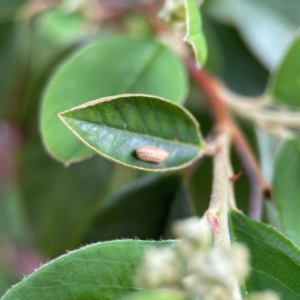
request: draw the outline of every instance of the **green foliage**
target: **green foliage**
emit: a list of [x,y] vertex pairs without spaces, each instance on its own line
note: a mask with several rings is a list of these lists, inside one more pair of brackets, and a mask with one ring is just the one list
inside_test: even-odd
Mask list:
[[150,291],[138,292],[126,297],[127,298],[121,299],[124,300],[184,300],[187,298],[185,297],[179,293],[173,292],[171,292],[167,290],[163,290],[161,291]]
[[202,21],[201,16],[199,12],[198,7],[196,0],[166,0],[164,6],[160,12],[159,16],[165,23],[172,27],[182,35],[184,35],[184,41],[190,44],[195,57],[196,63],[199,68],[206,62],[207,56],[207,47],[206,40],[204,34],[202,30]]
[[[237,205],[230,203],[229,224],[232,241],[245,244],[251,252],[251,273],[241,288],[244,294],[269,289],[278,292],[282,300],[299,299],[300,253],[299,247],[300,173],[300,69],[299,0],[206,0],[203,4],[195,0],[167,0],[160,14],[173,30],[159,22],[152,13],[158,10],[154,2],[112,0],[106,1],[51,2],[47,1],[0,0],[0,295],[0,299],[58,299],[183,300],[189,296],[178,293],[181,286],[187,291],[195,276],[187,276],[188,282],[176,281],[176,289],[144,290],[136,284],[136,274],[148,248],[171,248],[178,242],[172,241],[174,222],[195,215],[202,216],[213,203],[211,195],[215,188],[222,186],[216,198],[223,199],[233,181],[235,194],[229,197]],[[235,133],[227,119],[227,108],[244,119],[232,119],[240,129],[250,146],[231,134],[231,142],[240,150],[230,152],[220,173],[232,168],[234,175],[242,171],[241,179],[228,173],[221,180],[213,169],[216,156],[224,150],[217,143],[218,133]],[[135,155],[137,147],[150,147],[164,149],[170,156],[158,163],[147,162]],[[263,222],[256,222],[240,212],[246,213],[255,193],[264,203]],[[207,215],[217,236],[226,226],[215,221],[212,215]],[[259,193],[265,185],[259,173],[271,187],[271,195]],[[187,227],[187,236],[193,240],[195,228]],[[163,275],[168,269],[162,262],[157,265]],[[183,234],[180,249],[188,253]],[[223,205],[215,215],[218,220],[227,205]],[[178,260],[178,252],[170,250],[172,259]],[[200,69],[191,67],[193,60]],[[189,84],[189,75],[196,85]],[[32,274],[20,281],[23,274]],[[253,161],[261,161],[258,168]],[[207,235],[209,242],[211,238],[208,228]]]
[[[162,45],[151,40],[145,41],[134,40],[120,37],[99,41],[87,46],[63,64],[53,77],[45,93],[42,107],[41,126],[45,145],[55,158],[68,164],[91,156],[93,152],[76,139],[60,121],[55,114],[92,100],[108,96],[126,93],[144,93],[164,97],[177,103],[182,103],[186,94],[187,84],[182,65],[174,55]],[[172,77],[168,76],[169,71]]]
[[182,219],[191,215],[190,205],[186,193],[181,185],[182,176],[176,175],[168,175],[166,176],[153,176],[144,178],[137,181],[132,185],[106,201],[94,218],[87,235],[84,240],[89,243],[101,240],[107,240],[123,238],[133,238],[137,236],[141,239],[151,239],[158,240],[162,237],[168,239],[173,237],[171,229],[172,223],[175,220]]
[[273,76],[271,83],[271,91],[275,101],[284,105],[288,106],[292,108],[300,108],[300,101],[299,97],[300,91],[300,83],[299,79],[300,65],[299,59],[300,47],[300,34],[298,34],[289,48],[281,63]]
[[246,292],[257,291],[271,289],[279,293],[283,299],[298,299],[300,295],[300,291],[297,278],[300,276],[299,262],[300,264],[300,250],[294,244],[273,228],[264,224],[254,221],[243,215],[237,212],[230,213],[231,225],[231,237],[234,242],[240,242],[245,244],[250,248],[252,261],[251,260],[252,269],[250,277],[246,282],[244,288]]
[[[69,110],[58,114],[61,119],[76,136],[87,146],[100,155],[128,166],[146,170],[163,171],[181,168],[191,164],[194,160],[200,156],[203,145],[198,130],[198,124],[190,114],[180,106],[168,101],[148,95],[129,94],[127,95],[122,95],[95,100]],[[136,157],[135,149],[142,146],[152,146],[163,149],[169,153],[169,157],[161,163],[157,164],[142,161]]]
[[207,47],[205,37],[202,31],[202,23],[201,16],[199,13],[197,5],[195,0],[185,0],[186,18],[186,34],[185,39],[191,46],[194,52],[196,59],[197,64],[200,68],[204,64],[207,58]]
[[300,186],[299,182],[300,172],[300,143],[295,140],[290,140],[283,145],[276,162],[273,182],[274,192],[274,198],[278,211],[281,227],[285,235],[300,248],[300,238],[298,228],[300,227],[298,210],[300,201]]
[[298,12],[300,8],[300,3],[296,0],[288,0],[284,1],[278,0],[208,0],[206,9],[210,16],[224,23],[235,26],[253,53],[262,63],[267,69],[272,70],[276,67],[284,53],[295,32],[300,25],[300,20],[298,16]]
[[153,247],[167,247],[172,245],[172,242],[153,242],[124,240],[112,242],[94,244],[69,253],[47,264],[42,267],[29,277],[25,279],[17,285],[2,298],[3,300],[16,299],[30,300],[41,299],[49,300],[55,298],[63,300],[66,299],[117,299],[131,292],[139,290],[135,284],[135,279],[136,271],[141,261],[146,248]]
[[29,142],[22,150],[20,156],[22,163],[20,175],[22,196],[26,214],[29,220],[35,239],[35,243],[47,256],[54,257],[64,252],[65,249],[71,249],[78,246],[82,237],[86,231],[86,218],[91,218],[90,211],[101,202],[103,193],[106,185],[108,184],[109,174],[112,168],[112,164],[108,161],[98,157],[78,165],[73,166],[69,168],[65,168],[50,158],[45,152],[40,142],[37,137],[33,137]]

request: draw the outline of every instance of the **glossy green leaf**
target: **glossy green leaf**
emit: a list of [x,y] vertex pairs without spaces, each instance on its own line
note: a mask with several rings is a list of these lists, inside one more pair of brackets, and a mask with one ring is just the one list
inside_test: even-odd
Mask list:
[[300,54],[300,34],[297,34],[293,42],[290,46],[281,63],[271,78],[270,91],[275,101],[293,108],[300,108],[300,82],[299,78],[300,70],[300,62],[299,58]]
[[186,12],[186,34],[185,39],[191,46],[195,54],[196,60],[198,67],[201,67],[205,62],[207,58],[207,46],[204,34],[202,30],[202,24],[201,15],[199,9],[195,0],[184,0],[185,4]]
[[123,240],[112,242],[94,244],[69,253],[49,263],[42,267],[33,274],[12,288],[1,300],[49,300],[58,299],[63,300],[78,299],[82,300],[95,299],[99,300],[116,299],[130,293],[139,290],[134,283],[137,269],[140,264],[146,249],[150,247],[168,247],[172,246],[173,242],[160,242]]
[[[202,143],[198,129],[198,125],[193,117],[182,107],[166,100],[148,95],[133,94],[104,98],[90,102],[58,114],[60,118],[69,129],[86,145],[100,155],[117,162],[125,165],[145,170],[160,171],[179,169],[187,166],[197,159],[202,153]],[[170,154],[163,162],[156,164],[139,160],[136,156],[135,149],[142,146],[154,146],[166,151]]]
[[66,61],[54,75],[45,92],[41,113],[41,126],[44,143],[50,154],[60,161],[68,164],[86,158],[94,153],[77,140],[58,119],[55,114],[92,100],[104,97],[126,93],[145,93],[167,98],[176,103],[182,103],[187,91],[187,81],[183,65],[174,54],[161,44],[151,40],[142,41],[119,37],[96,42],[86,47]]
[[153,176],[144,178],[137,181],[132,185],[106,201],[95,217],[84,241],[88,243],[115,239],[128,238],[150,239],[159,240],[163,237],[168,239],[173,238],[170,228],[173,221],[190,216],[190,209],[186,194],[181,189],[181,185],[182,177],[178,175],[170,175],[168,176]]
[[278,210],[280,223],[284,234],[300,248],[300,220],[299,216],[300,206],[300,143],[294,140],[289,140],[284,145],[281,150],[276,162],[273,183],[273,195]]
[[290,241],[275,229],[262,223],[257,222],[237,212],[231,212],[230,216],[231,236],[233,241],[243,243],[250,249],[251,255],[251,265],[252,269],[251,274],[246,282],[245,287],[247,292],[260,291],[268,289],[276,291],[281,297],[281,299],[296,300],[300,298],[300,287],[299,283],[300,271],[300,250]]
[[62,254],[67,249],[71,249],[78,246],[82,237],[86,231],[86,217],[95,206],[100,204],[109,176],[111,168],[111,163],[103,158],[96,157],[91,160],[66,168],[51,159],[45,152],[38,138],[32,136],[21,150],[20,157],[21,165],[20,176],[21,194],[25,212],[28,219],[34,241],[39,250],[48,256],[53,257]]

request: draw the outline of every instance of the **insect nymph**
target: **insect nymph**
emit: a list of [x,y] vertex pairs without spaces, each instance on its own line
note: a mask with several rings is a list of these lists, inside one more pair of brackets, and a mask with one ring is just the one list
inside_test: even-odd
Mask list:
[[164,161],[169,155],[170,154],[166,151],[162,149],[156,147],[150,146],[144,146],[136,148],[136,154],[139,160],[147,162],[158,163],[160,163]]

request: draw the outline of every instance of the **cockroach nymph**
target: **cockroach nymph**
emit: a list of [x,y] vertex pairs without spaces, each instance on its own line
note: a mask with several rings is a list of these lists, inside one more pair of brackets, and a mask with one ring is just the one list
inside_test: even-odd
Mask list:
[[162,163],[169,155],[170,154],[166,151],[162,149],[156,147],[150,146],[144,146],[136,148],[136,154],[139,160],[147,162],[158,163]]

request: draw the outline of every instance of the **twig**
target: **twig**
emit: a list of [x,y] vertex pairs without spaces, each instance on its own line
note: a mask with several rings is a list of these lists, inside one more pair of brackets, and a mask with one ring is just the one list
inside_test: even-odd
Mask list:
[[269,127],[271,131],[273,127],[282,127],[300,128],[300,113],[285,109],[280,111],[276,110],[271,110],[267,108],[271,103],[271,98],[267,95],[263,95],[259,97],[251,97],[251,98],[238,95],[230,91],[223,85],[220,83],[217,91],[219,96],[226,105],[233,111],[237,114],[259,126],[267,130]]
[[225,104],[221,98],[218,90],[221,85],[222,84],[202,70],[198,70],[194,64],[190,59],[186,59],[186,63],[191,77],[197,86],[206,96],[207,103],[208,103],[215,118],[216,125],[218,129],[226,129],[232,134],[233,142],[236,148],[244,169],[249,181],[251,189],[250,197],[249,212],[249,216],[259,221],[261,218],[262,204],[263,194],[270,195],[270,188],[263,178],[253,153],[242,133],[231,117],[229,112]]
[[229,171],[228,154],[230,146],[230,140],[228,132],[224,131],[218,134],[214,143],[215,149],[215,153],[213,159],[213,183],[211,199],[208,211],[207,210],[206,215],[214,231],[214,242],[216,246],[226,247],[230,247],[230,236],[228,226],[228,216],[227,218],[228,211],[229,187],[231,184],[229,179],[230,177]]
[[[228,131],[224,130],[218,132],[214,142],[215,152],[213,158],[213,183],[211,199],[209,207],[205,214],[213,229],[214,235],[214,245],[219,248],[230,248],[231,246],[230,236],[228,224],[228,209],[230,204],[234,198],[233,189],[233,183],[229,180],[232,175],[232,170],[229,157],[230,147],[230,135]],[[237,280],[233,282],[231,287],[233,300],[242,300],[238,282]]]
[[[174,50],[184,59],[190,75],[190,76],[197,86],[206,96],[207,101],[215,118],[216,128],[218,130],[228,130],[232,135],[234,144],[237,150],[250,183],[251,188],[250,203],[250,211],[249,215],[259,221],[261,216],[263,194],[267,194],[270,195],[270,188],[264,180],[252,151],[242,133],[232,119],[228,110],[226,104],[220,96],[220,92],[219,89],[222,89],[223,85],[215,79],[203,71],[198,69],[186,51],[178,51],[176,46]],[[160,36],[164,36],[167,29],[159,23],[153,19],[150,14],[145,13],[154,31]],[[263,101],[258,101],[260,105],[264,104],[265,100]],[[174,44],[170,44],[171,48],[174,48]],[[231,203],[234,207],[234,198]]]
[[231,118],[227,109],[225,105],[221,100],[218,95],[217,90],[217,81],[211,77],[203,71],[198,69],[194,63],[188,58],[186,62],[190,76],[197,86],[206,96],[207,101],[215,118],[216,123],[218,128],[221,126],[228,127],[231,122]]
[[247,175],[250,186],[250,196],[249,207],[248,212],[250,217],[256,220],[261,220],[262,210],[262,203],[264,195],[270,198],[270,188],[263,178],[257,163],[252,152],[247,150],[251,149],[250,148],[249,144],[240,131],[236,126],[232,127],[233,142],[241,161],[243,167]]

